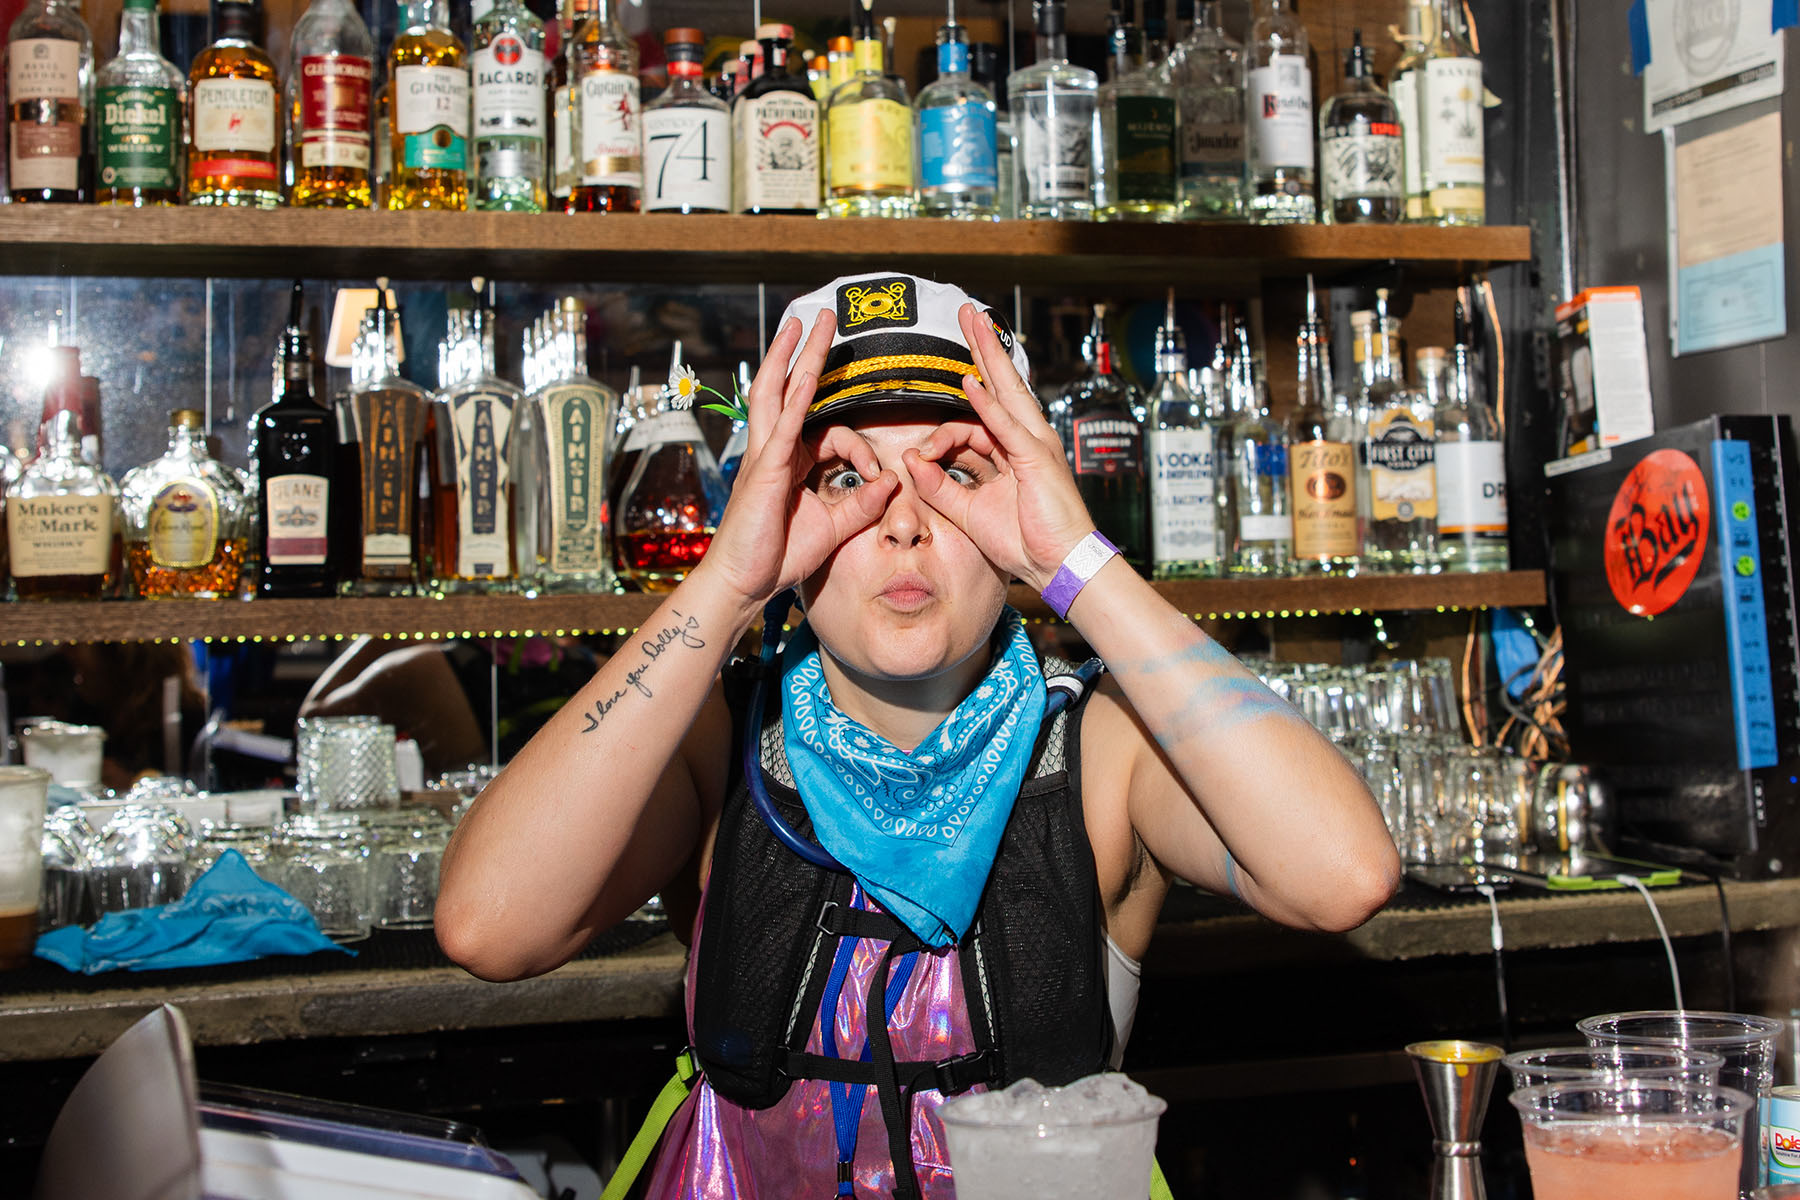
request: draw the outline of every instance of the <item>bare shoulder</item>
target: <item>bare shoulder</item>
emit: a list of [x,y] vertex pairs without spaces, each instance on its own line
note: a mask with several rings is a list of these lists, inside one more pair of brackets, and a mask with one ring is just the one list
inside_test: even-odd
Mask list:
[[1109,933],[1126,953],[1139,957],[1148,941],[1169,879],[1139,837],[1132,818],[1131,795],[1134,782],[1155,757],[1149,737],[1131,704],[1111,678],[1103,675],[1086,705],[1080,728],[1080,772],[1085,821],[1094,856]]

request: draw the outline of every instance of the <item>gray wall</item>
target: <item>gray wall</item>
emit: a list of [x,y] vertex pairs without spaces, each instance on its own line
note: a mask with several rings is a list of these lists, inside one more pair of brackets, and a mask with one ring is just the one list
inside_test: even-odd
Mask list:
[[[1660,429],[1719,413],[1788,413],[1800,418],[1800,332],[1777,340],[1673,358],[1668,333],[1668,268],[1663,135],[1642,132],[1642,81],[1631,73],[1627,18],[1630,0],[1562,0],[1572,15],[1574,142],[1576,191],[1575,286],[1637,285],[1643,292],[1656,423]],[[1800,179],[1794,172],[1794,131],[1800,128],[1800,86],[1792,34],[1788,37],[1788,91],[1779,104],[1783,115],[1786,257],[1789,329],[1800,328],[1796,282],[1800,261],[1791,244],[1800,233]],[[1684,142],[1772,110],[1772,101],[1683,125],[1677,135]]]

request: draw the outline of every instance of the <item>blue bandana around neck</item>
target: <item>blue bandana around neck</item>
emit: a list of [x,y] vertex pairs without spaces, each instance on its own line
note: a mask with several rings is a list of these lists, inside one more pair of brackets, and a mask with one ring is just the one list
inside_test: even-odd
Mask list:
[[869,895],[930,946],[956,944],[973,919],[1034,748],[1047,701],[1041,668],[1018,612],[1008,607],[1002,617],[1000,642],[988,675],[910,754],[841,712],[831,701],[816,637],[804,623],[791,637],[782,657],[783,737],[790,769],[820,845],[852,871]]

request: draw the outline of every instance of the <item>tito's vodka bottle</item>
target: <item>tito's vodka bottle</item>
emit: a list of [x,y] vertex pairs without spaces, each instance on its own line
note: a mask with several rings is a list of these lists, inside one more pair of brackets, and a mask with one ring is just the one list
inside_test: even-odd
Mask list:
[[392,91],[390,122],[392,173],[387,192],[388,210],[430,209],[466,210],[468,198],[469,76],[465,46],[449,29],[447,0],[402,0],[400,30],[388,52],[388,74]]
[[545,31],[543,22],[518,0],[498,0],[472,24],[473,135],[476,171],[471,207],[479,211],[544,212],[546,205],[546,122]]
[[1356,573],[1361,545],[1358,514],[1354,416],[1334,398],[1327,351],[1327,334],[1318,315],[1315,294],[1309,276],[1307,314],[1297,338],[1299,403],[1288,419],[1288,428],[1294,568],[1298,573],[1348,575]]
[[1097,79],[1093,71],[1071,65],[1066,56],[1064,0],[1034,0],[1037,34],[1037,61],[1007,78],[1009,101],[1018,140],[1015,157],[1018,216],[1059,220],[1089,220],[1093,214],[1092,126],[1096,103]]
[[295,207],[361,209],[371,207],[371,98],[374,75],[374,44],[365,22],[348,0],[314,0],[294,27],[285,86],[289,155],[287,164],[290,205]]
[[182,184],[180,115],[185,76],[160,54],[156,0],[127,0],[121,14],[119,52],[96,77],[96,203],[137,207],[179,204]]
[[6,117],[9,161],[8,185],[12,202],[85,202],[88,197],[88,115],[92,90],[93,54],[91,37],[77,5],[60,0],[41,0],[27,5],[11,26],[5,46]]
[[279,169],[280,131],[277,70],[259,42],[262,13],[259,0],[213,0],[216,40],[196,56],[190,69],[187,96],[187,201],[191,205],[273,208],[283,203]]
[[1250,157],[1250,205],[1252,218],[1263,223],[1303,223],[1315,220],[1314,178],[1315,166],[1312,81],[1307,30],[1286,0],[1258,0],[1257,16],[1252,28],[1252,66],[1248,74],[1246,96]]

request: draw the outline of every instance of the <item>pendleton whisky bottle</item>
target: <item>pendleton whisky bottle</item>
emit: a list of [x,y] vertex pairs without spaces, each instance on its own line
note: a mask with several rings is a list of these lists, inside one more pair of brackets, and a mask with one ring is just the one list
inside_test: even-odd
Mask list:
[[339,558],[333,509],[338,439],[335,417],[315,399],[310,337],[300,328],[301,284],[295,283],[289,321],[277,353],[274,397],[251,418],[248,456],[257,478],[253,547],[256,552],[255,589],[258,596],[329,596],[336,592]]
[[371,207],[371,99],[374,76],[374,45],[366,24],[348,0],[314,0],[294,27],[286,81],[289,203],[295,207],[359,209]]
[[57,410],[41,433],[41,451],[6,490],[5,513],[13,579],[19,600],[100,599],[109,587],[117,537],[118,486],[102,471],[83,457],[78,414],[71,407]]
[[121,14],[118,54],[100,70],[96,80],[96,203],[137,207],[179,205],[182,185],[181,146],[181,99],[186,83],[185,76],[160,54],[156,0],[127,0]]
[[574,182],[567,208],[571,212],[637,212],[643,181],[637,46],[618,23],[613,0],[595,0],[591,13],[577,23],[568,51],[572,144],[575,148]]
[[496,374],[492,309],[477,301],[462,349],[461,378],[452,375],[432,400],[426,417],[425,450],[432,494],[433,542],[430,573],[434,590],[442,593],[509,590],[515,580],[515,449],[523,392]]
[[60,0],[41,0],[28,4],[11,26],[5,45],[6,116],[9,160],[8,185],[12,202],[80,203],[88,200],[88,123],[93,75],[92,39],[76,4]]
[[390,106],[391,177],[385,203],[389,210],[432,209],[467,210],[469,187],[470,79],[465,46],[449,29],[447,0],[404,0],[401,9],[401,29],[389,51],[387,63],[392,96]]
[[262,14],[259,0],[213,0],[215,41],[196,56],[189,73],[186,103],[188,204],[207,206],[278,207],[282,203],[277,69],[259,43]]
[[618,394],[586,373],[585,309],[575,297],[564,297],[551,317],[548,345],[539,360],[546,381],[535,387],[528,400],[536,414],[534,444],[538,493],[535,499],[536,561],[535,588],[541,592],[611,591],[614,585],[610,551],[607,451],[619,404]]
[[247,501],[237,474],[209,454],[199,410],[183,409],[170,413],[169,448],[163,457],[127,473],[120,485],[125,526],[126,557],[138,595],[148,598],[227,598],[236,594],[245,557]]

